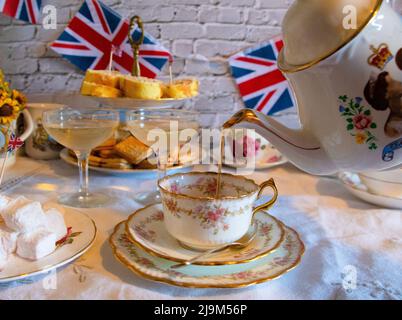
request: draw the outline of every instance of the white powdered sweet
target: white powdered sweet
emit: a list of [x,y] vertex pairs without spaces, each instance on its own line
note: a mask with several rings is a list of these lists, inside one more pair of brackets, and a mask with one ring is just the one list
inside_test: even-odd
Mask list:
[[8,254],[0,244],[0,270],[1,272],[4,268],[7,262],[8,258]]
[[0,223],[0,247],[2,247],[8,254],[12,254],[16,251],[16,247],[18,235],[18,232],[16,232],[10,229],[6,226],[4,224]]
[[51,232],[55,233],[57,241],[65,237],[67,233],[67,227],[65,223],[63,215],[59,210],[55,208],[51,208],[46,211],[47,229]]
[[24,233],[31,232],[40,228],[46,228],[46,217],[39,202],[29,200],[23,196],[19,196],[9,202],[9,203],[0,213],[3,218],[6,225],[11,229],[18,232]]
[[0,212],[7,207],[11,199],[10,198],[6,196],[0,195]]
[[17,253],[20,257],[32,260],[37,260],[46,256],[52,253],[56,248],[56,234],[43,229],[36,231],[22,234],[18,237],[17,244]]

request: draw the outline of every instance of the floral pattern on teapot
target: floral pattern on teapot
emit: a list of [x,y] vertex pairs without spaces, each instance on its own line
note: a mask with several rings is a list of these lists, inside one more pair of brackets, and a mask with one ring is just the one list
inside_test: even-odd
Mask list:
[[346,124],[347,122],[346,128],[350,133],[354,137],[357,144],[367,144],[370,150],[375,150],[379,147],[376,142],[378,140],[372,130],[377,129],[377,124],[373,120],[372,114],[370,109],[362,105],[363,98],[359,97],[354,98],[350,98],[346,95],[344,95],[339,97],[340,105],[339,109],[341,116],[345,118]]

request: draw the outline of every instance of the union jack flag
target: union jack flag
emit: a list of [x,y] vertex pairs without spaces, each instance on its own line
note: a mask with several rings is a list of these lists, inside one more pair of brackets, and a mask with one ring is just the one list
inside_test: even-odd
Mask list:
[[10,136],[8,146],[8,152],[12,152],[17,150],[21,147],[22,147],[24,143],[20,138],[16,137],[14,133],[13,132]]
[[37,24],[39,20],[41,4],[42,0],[0,0],[0,12],[13,18],[29,22],[33,24]]
[[[133,53],[127,37],[129,29],[129,24],[128,20],[123,19],[119,14],[98,0],[85,0],[79,11],[70,22],[68,26],[56,41],[51,45],[52,49],[60,54],[65,58],[82,70],[93,69],[101,70],[106,69],[109,65],[111,53],[113,58],[113,67],[123,73],[131,73],[133,65]],[[155,78],[165,65],[171,58],[171,54],[150,35],[145,34],[144,42],[140,49],[140,59],[141,75],[150,78]],[[141,33],[138,27],[131,33],[134,40],[139,40]]]
[[248,49],[229,58],[229,64],[243,100],[247,108],[254,109],[269,115],[294,107],[295,105],[288,83],[286,79],[277,66],[277,58],[279,53],[283,46],[283,42],[281,37],[277,37],[256,47]]

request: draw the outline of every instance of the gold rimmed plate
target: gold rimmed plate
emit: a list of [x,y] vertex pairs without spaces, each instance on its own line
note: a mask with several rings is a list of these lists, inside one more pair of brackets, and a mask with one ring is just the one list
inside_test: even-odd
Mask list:
[[284,240],[278,248],[272,253],[262,258],[248,263],[231,265],[217,266],[204,266],[194,265],[181,268],[179,271],[170,268],[177,263],[150,254],[131,242],[126,233],[126,220],[115,226],[115,229],[109,240],[111,247],[116,258],[124,265],[139,276],[146,279],[164,283],[181,287],[204,288],[240,288],[261,283],[278,278],[296,267],[300,263],[304,250],[304,245],[296,231],[285,226],[285,233]]
[[66,226],[71,227],[71,236],[51,254],[36,261],[32,261],[21,258],[15,255],[11,256],[5,267],[0,273],[0,283],[3,283],[22,279],[45,273],[57,268],[65,265],[71,262],[87,252],[94,242],[97,231],[94,221],[85,214],[71,208],[65,207],[64,219],[65,217]]
[[[141,169],[137,168],[127,169],[121,169],[109,168],[91,165],[89,165],[89,169],[91,170],[108,174],[134,174],[140,176],[144,178],[150,178],[157,177],[158,173],[158,169]],[[193,165],[190,161],[185,163],[176,165],[168,168],[166,170],[169,174],[173,174],[179,172],[185,172],[191,170]],[[65,162],[71,165],[77,165],[77,160],[69,154],[68,149],[64,148],[60,153],[60,158]]]
[[[128,239],[140,247],[149,254],[175,262],[184,262],[193,258],[201,253],[188,249],[181,245],[174,237],[170,235],[165,227],[164,220],[163,209],[161,204],[154,204],[138,210],[129,217],[125,225]],[[272,216],[265,212],[260,212],[255,217],[255,222],[257,226],[257,234],[254,240],[247,246],[241,249],[232,250],[228,249],[205,258],[206,259],[193,263],[199,265],[209,265],[207,266],[238,264],[249,262],[259,259],[271,253],[278,248],[284,238],[284,229],[282,223]]]

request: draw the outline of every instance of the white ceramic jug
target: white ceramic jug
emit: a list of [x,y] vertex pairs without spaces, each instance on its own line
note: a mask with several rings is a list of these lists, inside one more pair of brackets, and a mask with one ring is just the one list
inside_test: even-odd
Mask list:
[[[247,109],[242,110],[230,119],[224,126],[229,127],[238,126],[254,128],[271,142],[298,167],[313,174],[332,174],[339,170],[382,170],[401,166],[402,162],[402,19],[384,0],[296,0],[287,13],[283,24],[284,47],[279,56],[278,66],[285,74],[291,85],[297,102],[301,126],[301,130],[291,130],[263,114]],[[353,13],[357,14],[353,20]]]

